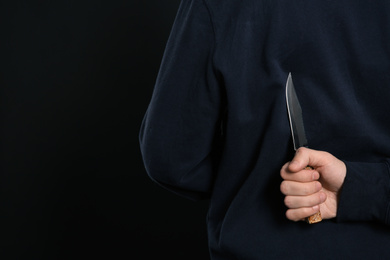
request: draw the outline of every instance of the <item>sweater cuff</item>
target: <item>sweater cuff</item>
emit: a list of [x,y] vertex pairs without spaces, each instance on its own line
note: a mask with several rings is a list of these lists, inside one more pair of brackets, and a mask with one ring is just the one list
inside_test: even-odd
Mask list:
[[347,174],[340,195],[337,214],[336,221],[340,222],[351,221],[376,221],[388,224],[390,224],[389,213],[390,178],[389,171],[388,162],[377,163],[345,162],[347,169]]

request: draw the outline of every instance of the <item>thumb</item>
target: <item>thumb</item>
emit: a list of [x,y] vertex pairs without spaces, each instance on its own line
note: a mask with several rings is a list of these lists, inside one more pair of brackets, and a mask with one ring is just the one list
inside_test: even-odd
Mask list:
[[326,154],[328,153],[320,151],[310,149],[308,148],[302,147],[298,149],[297,150],[294,157],[288,166],[290,171],[295,172],[299,171],[303,169],[308,166],[310,166],[314,168],[320,167],[324,165],[328,162]]

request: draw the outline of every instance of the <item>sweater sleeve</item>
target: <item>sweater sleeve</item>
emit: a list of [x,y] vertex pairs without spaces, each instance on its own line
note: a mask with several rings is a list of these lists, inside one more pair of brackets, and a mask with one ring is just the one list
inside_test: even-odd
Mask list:
[[347,173],[340,196],[337,217],[337,221],[341,222],[348,221],[374,221],[384,223],[388,225],[390,224],[389,208],[390,202],[390,184],[389,161],[384,161],[379,163],[345,162],[347,169]]
[[150,178],[164,187],[178,194],[193,200],[208,198],[211,190],[218,161],[218,142],[220,138],[221,120],[221,90],[216,71],[213,66],[214,33],[210,15],[203,0],[182,0],[167,44],[151,100],[140,129],[140,146],[146,170]]

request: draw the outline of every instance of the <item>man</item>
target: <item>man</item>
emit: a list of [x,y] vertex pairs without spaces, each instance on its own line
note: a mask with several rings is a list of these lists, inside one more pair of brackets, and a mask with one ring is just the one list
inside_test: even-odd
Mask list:
[[[141,149],[148,175],[167,189],[191,199],[211,199],[207,218],[211,259],[380,259],[387,255],[390,244],[389,214],[390,192],[389,164],[390,160],[390,89],[388,85],[390,81],[390,2],[385,0],[371,1],[339,0],[319,1],[261,0],[183,0],[169,39],[151,102],[145,117],[140,134]],[[285,85],[289,71],[293,74],[295,88],[301,104],[309,148],[301,148],[294,154],[285,99]],[[320,211],[324,221],[311,225],[301,221]],[[305,169],[308,164],[315,169]]]

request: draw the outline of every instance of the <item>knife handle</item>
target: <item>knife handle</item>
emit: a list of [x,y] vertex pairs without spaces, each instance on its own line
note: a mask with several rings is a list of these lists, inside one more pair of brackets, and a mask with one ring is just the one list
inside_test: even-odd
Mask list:
[[318,223],[322,221],[321,212],[319,211],[313,215],[306,218],[306,222],[310,224]]
[[[321,222],[322,220],[321,212],[319,211],[313,215],[308,217],[305,219],[307,223],[312,224]],[[314,168],[310,166],[306,166],[308,167],[305,167],[305,169],[312,169]]]

